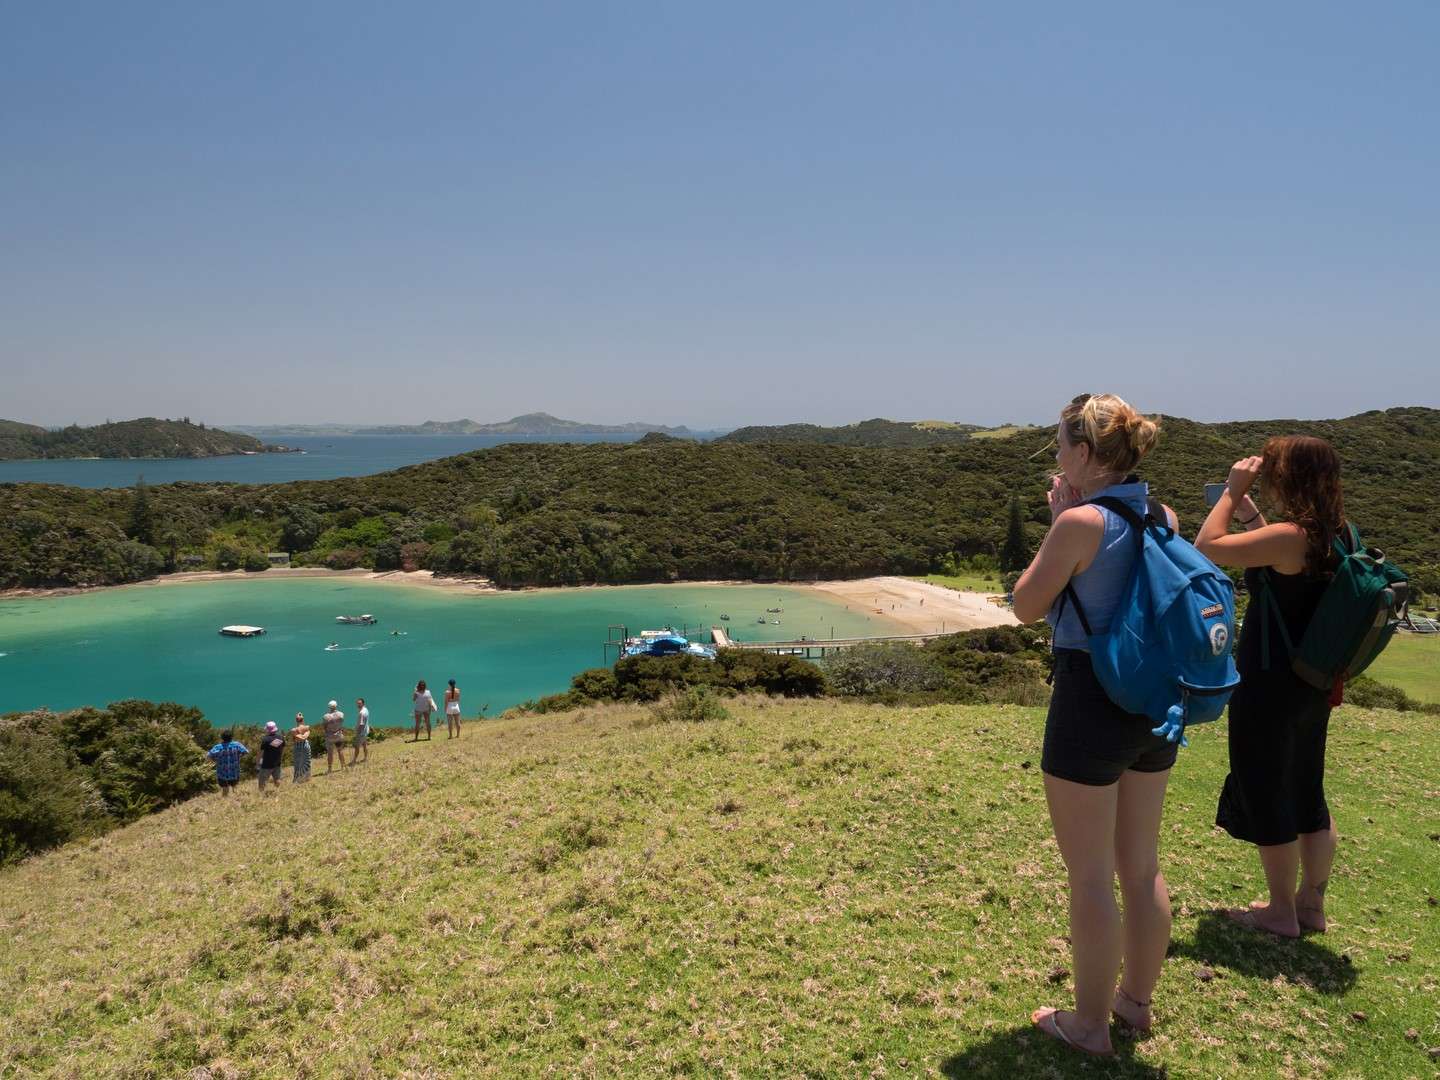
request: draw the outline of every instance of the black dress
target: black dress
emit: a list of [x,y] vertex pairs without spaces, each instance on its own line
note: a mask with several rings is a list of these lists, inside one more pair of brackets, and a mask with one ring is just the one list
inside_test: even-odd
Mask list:
[[[1259,572],[1248,569],[1245,576],[1251,598],[1238,645],[1237,666],[1243,680],[1229,703],[1228,730],[1230,769],[1219,800],[1216,823],[1237,839],[1264,846],[1294,842],[1298,835],[1328,829],[1331,819],[1323,790],[1325,748],[1330,710],[1329,693],[1310,686],[1293,674],[1278,627],[1271,625],[1269,633],[1270,667],[1262,667],[1262,620],[1274,617],[1259,596]],[[1298,643],[1330,579],[1324,576],[1279,574],[1272,568],[1267,574],[1292,641]]]

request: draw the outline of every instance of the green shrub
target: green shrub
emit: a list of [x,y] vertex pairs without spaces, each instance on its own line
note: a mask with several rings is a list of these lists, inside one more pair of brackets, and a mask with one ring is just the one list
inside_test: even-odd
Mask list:
[[41,850],[104,831],[110,824],[104,804],[89,776],[46,724],[32,725],[13,717],[0,720],[0,866]]
[[845,696],[867,696],[885,693],[907,694],[939,689],[945,683],[945,672],[934,656],[912,644],[901,642],[862,645],[843,650],[827,660],[825,671],[831,692]]
[[156,721],[119,725],[107,748],[96,761],[93,771],[94,779],[110,815],[119,822],[127,822],[215,788],[215,772],[205,754],[184,731]]
[[1440,714],[1440,704],[1425,703],[1409,696],[1403,689],[1378,682],[1367,676],[1361,676],[1345,684],[1343,696],[1344,704],[1365,708],[1389,709],[1404,712],[1420,712],[1430,714]]
[[720,700],[714,689],[708,686],[701,685],[688,687],[668,694],[651,708],[651,717],[658,723],[684,722],[691,723],[721,721],[729,718],[729,713]]

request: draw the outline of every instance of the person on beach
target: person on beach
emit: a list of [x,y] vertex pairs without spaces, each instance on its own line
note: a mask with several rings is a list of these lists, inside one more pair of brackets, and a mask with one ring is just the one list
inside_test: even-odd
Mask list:
[[282,775],[285,740],[274,721],[266,722],[264,733],[260,740],[260,761],[257,772],[259,790],[263,793],[268,783],[272,784],[277,792]]
[[[1304,931],[1325,932],[1325,895],[1338,837],[1324,794],[1325,753],[1331,702],[1329,691],[1314,688],[1294,674],[1272,625],[1269,668],[1263,662],[1263,638],[1270,604],[1257,601],[1261,589],[1269,588],[1293,642],[1301,639],[1339,560],[1333,543],[1346,529],[1338,456],[1328,442],[1315,437],[1270,438],[1261,455],[1244,458],[1231,467],[1226,488],[1202,525],[1195,547],[1219,565],[1242,568],[1251,598],[1241,630],[1236,659],[1242,682],[1229,702],[1228,743],[1230,769],[1219,798],[1216,823],[1236,839],[1256,845],[1270,899],[1225,914],[1243,926],[1290,939]],[[1270,524],[1249,495],[1257,478],[1285,520]],[[1244,530],[1230,533],[1232,519]]]
[[419,741],[420,726],[423,720],[427,742],[431,737],[431,714],[436,710],[436,704],[431,693],[428,689],[425,680],[421,679],[417,683],[416,687],[412,695],[412,707],[414,723],[414,738],[410,741]]
[[460,692],[456,685],[456,680],[452,678],[448,682],[448,687],[443,696],[444,707],[447,723],[447,738],[456,738],[460,736],[461,717]]
[[210,749],[207,756],[215,763],[217,779],[222,795],[228,797],[232,789],[238,784],[240,758],[250,751],[242,744],[233,740],[233,732],[229,729],[221,731],[220,742]]
[[[1059,469],[1048,495],[1052,524],[1037,554],[1014,587],[1014,613],[1023,624],[1045,617],[1053,627],[1053,686],[1040,764],[1052,825],[1069,880],[1069,919],[1075,990],[1075,1010],[1037,1009],[1030,1019],[1045,1034],[1089,1055],[1111,1055],[1109,1020],[1112,1014],[1141,1032],[1152,1027],[1151,999],[1169,943],[1171,915],[1167,886],[1158,866],[1158,836],[1167,781],[1179,747],[1152,733],[1153,720],[1120,710],[1108,697],[1094,673],[1083,623],[1063,593],[1071,585],[1096,635],[1108,631],[1137,555],[1130,527],[1116,512],[1088,502],[1102,494],[1122,500],[1143,517],[1148,511],[1148,486],[1130,474],[1157,441],[1158,426],[1115,395],[1080,395],[1062,410],[1057,435]],[[1123,902],[1123,917],[1113,894],[1118,875]],[[1166,521],[1175,528],[1175,514],[1165,507]]]
[[291,729],[293,774],[292,782],[296,784],[307,782],[310,777],[311,762],[310,729],[302,713],[296,713],[295,726]]
[[332,700],[328,702],[328,710],[323,719],[324,738],[327,756],[327,775],[332,771],[334,759],[338,755],[342,770],[346,765],[343,754],[344,744],[344,713],[339,709],[337,701]]
[[363,698],[356,698],[357,720],[355,731],[351,765],[355,765],[361,758],[361,752],[364,751],[364,760],[368,763],[368,739],[370,732],[370,714]]

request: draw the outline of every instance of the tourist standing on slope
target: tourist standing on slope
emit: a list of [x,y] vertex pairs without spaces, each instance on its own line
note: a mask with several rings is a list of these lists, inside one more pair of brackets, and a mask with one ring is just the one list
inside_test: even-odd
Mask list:
[[284,740],[275,722],[271,721],[266,723],[264,732],[260,739],[260,752],[261,756],[257,772],[259,790],[263,793],[269,781],[277,791],[282,777]]
[[427,741],[431,738],[431,715],[437,707],[432,694],[427,688],[426,680],[420,679],[412,695],[412,706],[414,722],[414,737],[411,741],[419,741],[420,726],[423,719]]
[[299,784],[309,780],[311,765],[310,729],[302,713],[296,713],[295,725],[290,732],[292,743],[293,783]]
[[[1158,838],[1165,791],[1178,746],[1152,733],[1153,720],[1121,710],[1106,694],[1093,671],[1087,635],[1074,605],[1062,599],[1067,585],[1073,587],[1095,635],[1108,631],[1137,556],[1130,525],[1115,511],[1087,503],[1100,495],[1116,497],[1143,517],[1147,512],[1148,486],[1129,475],[1157,440],[1158,426],[1115,395],[1080,395],[1062,410],[1057,434],[1059,471],[1048,495],[1052,524],[1038,552],[1014,588],[1014,611],[1022,624],[1046,617],[1053,627],[1053,689],[1045,729],[1041,768],[1053,828],[1068,875],[1075,1011],[1042,1008],[1031,1019],[1044,1033],[1082,1051],[1103,1056],[1112,1053],[1109,1026],[1111,1012],[1142,1032],[1151,1027],[1150,1001],[1169,943],[1171,912],[1166,884],[1158,866]],[[1124,906],[1123,919],[1113,893],[1118,874]],[[1175,526],[1174,512],[1164,509],[1170,525]]]
[[459,737],[461,720],[460,692],[456,685],[456,680],[452,678],[448,682],[448,687],[443,696],[444,707],[447,723],[447,739]]
[[368,762],[368,739],[370,732],[370,714],[363,698],[356,698],[357,711],[357,721],[353,743],[352,766],[361,758],[361,751],[364,750],[364,760]]
[[346,764],[343,757],[344,739],[344,714],[338,707],[337,701],[332,700],[328,702],[328,710],[323,718],[324,738],[327,756],[327,775],[332,771],[334,759],[338,755],[342,770]]
[[238,783],[240,757],[250,752],[244,745],[233,740],[233,732],[227,729],[221,732],[220,741],[208,751],[208,757],[215,763],[217,779],[222,795],[228,797],[232,788]]
[[[1325,931],[1324,897],[1338,838],[1324,794],[1324,761],[1331,703],[1329,691],[1314,688],[1295,674],[1263,590],[1270,590],[1291,641],[1299,643],[1339,561],[1334,544],[1346,530],[1338,457],[1329,443],[1311,436],[1269,439],[1262,455],[1238,460],[1230,470],[1227,486],[1196,536],[1196,548],[1220,565],[1243,568],[1250,597],[1236,656],[1242,682],[1230,700],[1228,722],[1229,772],[1220,796],[1216,822],[1236,839],[1256,845],[1268,884],[1269,902],[1226,912],[1236,923],[1287,938],[1298,937],[1302,929]],[[1270,525],[1248,494],[1258,476],[1286,520]],[[1262,655],[1267,628],[1270,641],[1268,668]],[[1245,531],[1228,532],[1233,518]]]

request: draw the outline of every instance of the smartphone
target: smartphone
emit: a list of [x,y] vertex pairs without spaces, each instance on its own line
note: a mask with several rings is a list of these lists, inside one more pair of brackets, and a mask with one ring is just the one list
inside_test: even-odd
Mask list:
[[1227,483],[1222,482],[1218,483],[1207,483],[1205,486],[1205,496],[1207,507],[1214,507],[1217,503],[1227,487]]

